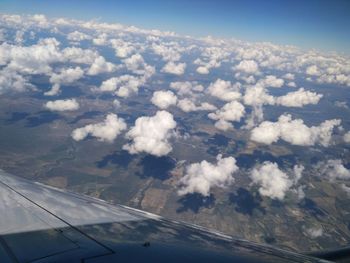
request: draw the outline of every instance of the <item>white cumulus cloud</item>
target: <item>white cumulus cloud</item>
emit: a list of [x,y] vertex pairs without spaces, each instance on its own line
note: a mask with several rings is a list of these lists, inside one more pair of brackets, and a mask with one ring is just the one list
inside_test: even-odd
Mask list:
[[193,95],[193,93],[195,93],[202,92],[204,89],[204,87],[196,82],[195,81],[189,82],[191,81],[184,81],[182,82],[171,82],[170,84],[170,88],[174,90],[176,90],[177,94],[181,96],[188,95]]
[[340,159],[336,159],[332,160],[329,160],[325,162],[318,163],[316,168],[317,168],[319,175],[323,175],[328,177],[330,181],[334,181],[336,179],[340,179],[349,180],[350,178],[350,170],[345,167]]
[[258,84],[262,85],[264,87],[268,87],[279,88],[283,86],[284,84],[284,80],[276,77],[277,76],[271,75],[267,75],[265,78],[258,81]]
[[59,47],[60,43],[54,38],[47,38],[39,41],[38,43],[31,46],[17,46],[9,45],[5,43],[0,46],[0,50],[1,54],[0,59],[2,65],[7,64],[7,68],[15,71],[19,73],[28,74],[48,74],[52,71],[51,64],[57,62],[63,61],[64,59],[60,52]]
[[94,124],[90,124],[80,128],[75,129],[71,134],[73,139],[77,141],[83,140],[85,138],[89,135],[97,138],[98,140],[107,142],[112,143],[120,133],[128,127],[123,119],[118,117],[116,114],[112,113],[108,114],[103,122]]
[[71,41],[77,42],[85,40],[91,39],[91,36],[88,35],[84,33],[77,31],[73,31],[75,32],[72,32],[67,35],[67,39]]
[[321,237],[323,234],[323,229],[321,227],[317,228],[319,227],[315,227],[307,229],[306,228],[306,232],[308,236],[314,239],[315,238]]
[[163,72],[176,75],[183,75],[185,71],[186,67],[186,63],[176,63],[172,61],[170,61],[162,68],[162,72]]
[[144,61],[143,57],[139,54],[135,54],[128,58],[123,60],[123,61],[125,64],[127,69],[133,72],[134,74],[143,75],[147,78],[151,77],[155,72],[155,68],[154,67],[149,65]]
[[218,129],[225,130],[226,130],[233,127],[231,123],[228,122],[236,121],[240,121],[242,117],[243,117],[245,113],[245,109],[243,105],[240,103],[236,101],[231,101],[233,102],[227,103],[221,108],[215,112],[207,114],[209,118],[217,121],[215,125]]
[[210,189],[213,187],[217,187],[224,188],[230,185],[235,181],[233,175],[239,168],[237,167],[235,158],[231,157],[224,158],[223,159],[221,155],[217,155],[217,163],[215,164],[210,163],[204,160],[199,163],[194,163],[187,166],[185,175],[181,178],[179,182],[180,186],[178,193],[180,195],[184,195],[192,193],[199,193],[205,196],[210,196]]
[[208,68],[204,66],[201,66],[197,68],[196,71],[198,73],[204,75],[209,74],[209,69]]
[[157,156],[163,156],[168,154],[173,149],[169,141],[170,138],[173,134],[173,130],[176,126],[176,123],[174,119],[172,114],[166,111],[158,111],[155,116],[150,117],[146,116],[140,117],[135,121],[135,124],[127,133],[125,137],[133,141],[132,142],[123,146],[123,150],[124,149],[128,151],[132,154],[144,152]]
[[21,92],[33,88],[33,85],[29,83],[28,79],[19,74],[14,71],[13,71],[6,68],[0,71],[0,94],[2,94],[8,91],[12,91]]
[[300,88],[299,90],[292,92],[287,93],[286,95],[282,96],[276,98],[276,104],[289,107],[303,107],[304,105],[313,104],[317,104],[319,101],[323,96],[322,94],[318,94],[315,92],[307,91],[303,88]]
[[317,76],[321,74],[320,73],[318,67],[316,65],[312,65],[312,66],[307,67],[306,72],[306,74],[313,76]]
[[295,79],[295,75],[291,73],[287,73],[282,76],[282,77],[287,80],[294,80]]
[[138,92],[139,87],[145,83],[145,79],[143,78],[133,76],[129,75],[123,75],[118,77],[114,77],[102,82],[100,86],[97,90],[101,92],[112,92],[116,95],[120,97],[128,97],[132,95],[133,94],[137,94]]
[[348,143],[350,143],[350,131],[346,132],[348,133],[345,133],[343,137],[345,142]]
[[210,95],[218,98],[224,101],[230,101],[239,99],[241,96],[240,89],[241,85],[239,83],[233,84],[229,81],[226,81],[221,79],[217,79],[217,80],[209,85],[208,90],[207,90]]
[[105,33],[103,33],[101,34],[97,37],[93,39],[93,44],[100,46],[105,45],[109,44],[108,43],[108,35]]
[[193,99],[185,98],[178,101],[177,105],[181,110],[185,112],[202,111],[210,111],[218,109],[216,107],[216,106],[206,102],[203,102],[198,105],[197,106],[195,102]]
[[151,102],[159,108],[162,109],[167,109],[169,106],[174,105],[177,103],[177,98],[175,94],[173,92],[169,91],[156,91],[155,93],[154,91],[152,98],[151,97]]
[[236,71],[240,71],[245,73],[254,74],[258,72],[259,71],[259,67],[256,61],[252,60],[243,60],[234,68]]
[[259,187],[259,193],[263,196],[267,196],[273,199],[283,200],[288,190],[289,190],[297,183],[301,176],[304,167],[300,166],[294,166],[294,176],[288,176],[288,174],[279,169],[278,164],[267,161],[253,169],[250,174],[253,184],[258,185]]
[[110,40],[111,44],[115,51],[115,55],[120,58],[124,58],[128,57],[131,53],[135,51],[135,48],[132,43],[124,41],[121,39],[114,39]]
[[53,85],[52,88],[48,91],[43,94],[46,96],[52,96],[56,95],[60,93],[60,88],[61,84],[67,84],[72,83],[78,80],[84,76],[84,71],[79,67],[74,67],[76,68],[71,68],[61,69],[59,73],[53,73],[50,78],[50,83],[54,84]]
[[339,119],[327,120],[322,123],[318,126],[313,126],[309,127],[304,124],[303,120],[299,119],[292,120],[292,116],[288,114],[286,115],[281,115],[277,122],[263,121],[258,127],[254,128],[251,132],[251,140],[261,143],[267,144],[271,144],[278,141],[280,139],[295,145],[311,146],[312,145],[319,144],[325,147],[329,145],[334,127],[339,126],[341,122]]
[[45,107],[46,108],[52,111],[73,111],[79,109],[79,103],[74,99],[64,99],[66,100],[61,100],[49,101],[44,105]]
[[264,87],[260,85],[256,85],[247,88],[243,98],[244,103],[251,106],[262,105],[266,104],[269,105],[274,105],[275,101],[275,99],[272,95],[268,94],[268,93]]
[[112,63],[106,61],[104,57],[100,56],[96,58],[90,67],[87,73],[89,75],[97,75],[103,73],[107,73],[112,72],[116,70],[116,66]]

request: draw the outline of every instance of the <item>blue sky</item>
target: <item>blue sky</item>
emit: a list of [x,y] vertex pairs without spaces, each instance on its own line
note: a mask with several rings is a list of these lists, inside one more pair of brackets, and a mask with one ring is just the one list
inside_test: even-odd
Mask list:
[[25,14],[42,13],[50,17],[66,17],[84,19],[98,18],[108,22],[117,22],[130,25],[134,25],[144,28],[154,28],[164,30],[169,30],[184,34],[199,36],[214,35],[212,36],[234,37],[240,39],[252,41],[270,41],[276,43],[297,45],[306,48],[315,48],[323,50],[334,50],[350,54],[350,1],[346,0],[248,0],[241,1],[231,0],[178,0],[174,1],[164,0],[143,1],[135,0],[122,1],[116,0],[63,0],[57,1],[23,0],[16,1],[10,0],[0,0],[0,12]]

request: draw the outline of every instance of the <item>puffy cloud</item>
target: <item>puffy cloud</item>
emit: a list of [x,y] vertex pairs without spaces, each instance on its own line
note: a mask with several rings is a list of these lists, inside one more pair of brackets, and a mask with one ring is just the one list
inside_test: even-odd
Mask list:
[[208,116],[211,119],[219,121],[214,125],[219,129],[224,130],[234,127],[228,122],[233,121],[240,121],[242,117],[243,117],[245,113],[245,109],[243,105],[240,103],[236,101],[232,101],[232,102],[226,104],[220,109],[213,113],[209,113]]
[[[69,28],[73,28],[78,31],[72,34],[74,40],[80,40],[86,38],[82,32],[92,32],[99,37],[92,40],[96,44],[111,44],[116,51],[116,55],[124,58],[130,56],[135,50],[142,51],[151,48],[166,61],[179,61],[182,51],[189,51],[193,48],[202,52],[200,59],[196,59],[194,63],[201,67],[204,72],[214,67],[219,67],[223,61],[230,61],[233,54],[234,58],[241,60],[242,71],[239,69],[239,74],[244,73],[241,77],[253,84],[251,76],[245,71],[252,71],[248,64],[255,64],[267,69],[267,72],[288,72],[293,75],[304,71],[308,71],[312,74],[316,74],[316,78],[310,78],[310,81],[314,81],[322,83],[334,83],[350,86],[349,61],[343,56],[334,53],[324,54],[314,50],[305,52],[295,47],[287,46],[280,46],[269,43],[248,43],[243,41],[208,38],[198,39],[198,45],[194,46],[192,41],[186,41],[191,38],[171,38],[177,34],[170,32],[162,32],[158,30],[147,30],[141,29],[131,26],[125,26],[118,24],[101,23],[96,21],[91,21],[87,22],[67,19],[37,19],[37,16],[26,16],[0,15],[1,23],[7,28],[12,28],[20,35],[24,24],[25,29],[47,28],[51,26],[50,31],[59,33],[64,32]],[[281,77],[286,80],[292,80],[292,76],[287,75]],[[111,34],[120,38],[116,39],[107,40]],[[146,43],[142,43],[144,35],[146,39]],[[80,59],[85,59],[83,55]]]
[[72,32],[67,35],[67,39],[71,41],[78,42],[85,40],[91,39],[92,38],[88,35],[84,33],[77,31],[73,31],[75,32]]
[[263,55],[263,51],[255,47],[252,47],[245,46],[241,47],[238,47],[236,51],[237,53],[237,58],[240,59],[256,59],[260,61],[262,60],[264,53]]
[[157,156],[163,156],[167,154],[172,151],[172,147],[169,141],[170,137],[173,135],[172,130],[176,127],[176,123],[173,118],[172,114],[166,111],[158,111],[154,116],[150,117],[144,116],[138,118],[135,122],[135,124],[127,133],[125,137],[133,141],[132,142],[123,146],[123,149],[128,151],[132,154],[144,152]]
[[256,81],[255,77],[251,75],[250,76],[246,76],[239,74],[241,73],[237,73],[236,72],[235,77],[238,79],[242,80],[246,82],[246,84],[250,84],[251,85],[255,83],[256,83]]
[[113,103],[114,107],[116,108],[120,108],[121,106],[121,104],[119,100],[115,99],[114,98]]
[[246,125],[242,128],[249,129],[250,129],[254,127],[258,124],[263,121],[264,117],[263,109],[262,105],[254,105],[250,114],[246,120]]
[[9,70],[6,68],[0,71],[0,94],[2,94],[6,92],[11,91],[21,92],[33,88],[33,85],[29,83],[27,79],[21,75],[15,72],[16,71]]
[[184,99],[179,100],[177,105],[181,110],[185,112],[202,111],[207,111],[216,110],[217,108],[213,105],[209,103],[205,102],[200,103],[200,104],[198,107],[196,104],[193,100],[188,98],[184,98]]
[[43,94],[47,96],[52,96],[56,95],[60,93],[60,85],[63,84],[67,84],[72,83],[83,77],[84,73],[84,72],[80,67],[77,67],[73,68],[61,69],[60,73],[53,73],[50,78],[50,82],[54,84],[52,88],[48,91]]
[[147,30],[138,28],[134,26],[126,26],[119,24],[113,23],[109,23],[94,21],[81,21],[73,19],[60,18],[56,19],[46,19],[46,21],[43,19],[37,19],[38,15],[31,16],[31,15],[20,16],[14,15],[1,15],[0,17],[1,21],[9,26],[16,27],[20,26],[31,27],[48,28],[48,26],[52,26],[52,30],[59,30],[63,26],[65,30],[69,27],[78,29],[98,32],[104,32],[115,35],[121,36],[125,36],[126,32],[130,35],[135,35],[139,34],[148,36],[150,35],[154,37],[158,36],[165,37],[172,37],[177,36],[175,33],[167,31],[163,32],[158,30]]
[[65,84],[74,82],[83,77],[84,73],[84,71],[79,67],[74,67],[76,68],[72,68],[62,69],[59,74],[55,73],[52,74],[50,78],[50,82],[53,83],[61,83],[59,84],[65,83]]
[[103,73],[107,73],[112,72],[116,70],[116,66],[112,63],[106,61],[104,57],[100,56],[96,58],[87,72],[88,75],[97,75]]
[[278,124],[266,121],[265,121],[251,131],[251,140],[261,143],[267,144],[271,144],[278,141],[280,139],[281,135],[281,130]]
[[103,122],[95,124],[90,124],[80,128],[74,130],[71,135],[74,140],[79,141],[85,139],[89,135],[97,138],[98,140],[107,142],[112,143],[120,133],[128,127],[123,119],[118,117],[116,114],[111,113],[108,114]]
[[47,27],[49,25],[48,22],[47,17],[46,19],[45,15],[41,14],[36,14],[32,16],[31,19],[37,23],[40,27]]
[[287,191],[288,191],[292,184],[292,181],[288,178],[287,174],[281,171],[278,167],[276,163],[266,162],[259,168],[254,168],[251,173],[251,178],[254,184],[258,184],[260,186],[259,193],[264,196],[268,196],[273,199],[278,199],[283,200]]
[[51,68],[50,64],[64,60],[59,50],[59,42],[53,38],[41,39],[37,44],[30,46],[14,46],[6,44],[2,44],[0,49],[2,54],[0,56],[3,59],[0,59],[2,65],[7,63],[7,68],[16,72],[26,74],[47,74],[51,72]]
[[[321,83],[325,83],[338,84],[343,85],[350,86],[350,74],[347,75],[343,74],[331,75],[333,74],[322,74],[322,75],[317,78],[316,77],[316,82]],[[309,81],[313,81],[312,79],[308,79]]]
[[[121,81],[120,77],[114,77],[107,80],[103,81],[98,90],[98,91],[103,92],[111,92],[115,91],[118,87],[118,85]],[[128,79],[132,77],[133,76],[128,75],[128,78],[124,77],[126,79]],[[138,91],[138,86],[137,89]]]
[[259,83],[255,85],[247,88],[243,98],[244,103],[251,106],[264,105],[275,105],[275,104],[284,106],[289,107],[302,107],[309,104],[317,104],[323,96],[322,94],[318,94],[315,92],[307,91],[303,88],[293,92],[290,92],[283,96],[275,97],[269,94],[264,86]]
[[111,42],[112,46],[115,50],[115,55],[120,58],[125,58],[131,54],[135,49],[133,45],[131,43],[123,41],[122,39],[113,39],[109,42]]
[[101,92],[114,92],[117,96],[122,97],[128,97],[132,94],[134,94],[138,93],[138,91],[139,87],[145,83],[145,79],[136,77],[129,75],[121,75],[123,76],[115,77],[111,78],[103,82],[102,83],[101,85],[97,90]]
[[347,109],[349,108],[346,101],[335,101],[334,104],[336,107]]
[[144,59],[143,58],[140,54],[135,54],[128,58],[123,60],[128,70],[132,71],[134,74],[145,75],[147,78],[151,76],[155,73],[155,68],[145,63]]
[[294,80],[295,79],[295,75],[291,73],[287,73],[282,76],[282,77],[287,80]]
[[218,98],[224,101],[230,101],[238,99],[241,97],[241,92],[240,94],[239,90],[241,86],[240,83],[233,84],[229,81],[226,81],[221,79],[217,79],[215,82],[210,84],[207,91],[210,95]]
[[276,142],[280,139],[295,145],[299,145],[308,146],[312,145],[319,144],[325,147],[329,145],[334,127],[340,125],[341,121],[337,119],[327,120],[322,123],[318,126],[313,126],[309,127],[304,124],[303,120],[299,119],[292,120],[292,116],[288,114],[286,115],[281,115],[277,122],[263,121],[258,127],[254,128],[251,132],[251,140],[255,141],[260,143],[269,144]]
[[268,87],[279,88],[283,86],[284,84],[284,80],[276,77],[277,76],[271,75],[267,75],[265,78],[258,81],[258,84],[262,85],[264,87]]
[[75,47],[68,47],[62,50],[62,55],[64,59],[70,62],[75,63],[82,64],[86,64],[90,65],[94,63],[95,61],[99,56],[99,54],[95,51],[88,49],[83,49]]
[[49,101],[44,105],[45,107],[46,108],[52,111],[73,111],[79,109],[79,103],[74,99],[64,99],[66,100],[61,100]]
[[348,131],[348,132],[344,134],[343,138],[346,143],[350,143],[350,131]]
[[197,68],[196,71],[198,73],[204,75],[209,74],[209,69],[208,68],[204,66],[201,66]]
[[247,105],[253,106],[260,105],[268,104],[269,105],[273,105],[275,102],[275,98],[271,95],[269,95],[264,87],[260,85],[254,85],[256,86],[249,87],[247,88],[243,98],[244,103]]
[[231,157],[224,158],[223,159],[221,155],[217,155],[217,163],[215,164],[210,163],[204,160],[199,163],[194,163],[187,166],[185,175],[181,178],[179,182],[180,186],[178,193],[180,195],[184,195],[192,193],[199,193],[205,196],[210,196],[210,188],[215,187],[225,188],[233,183],[234,179],[233,175],[239,168],[237,167],[235,158]]
[[294,92],[290,92],[283,96],[278,97],[276,98],[276,102],[277,104],[289,107],[301,107],[308,104],[317,104],[319,101],[323,96],[322,94],[318,94],[315,92],[305,91],[304,88],[300,88],[300,89]]
[[293,189],[291,190],[297,194],[297,198],[300,200],[304,199],[305,197],[304,187],[305,188],[304,186],[300,186],[298,187],[296,188],[298,189]]
[[321,74],[320,73],[318,67],[316,65],[312,65],[312,66],[307,67],[306,72],[306,74],[313,76],[317,76]]
[[322,162],[317,164],[316,168],[318,171],[319,175],[327,176],[331,182],[337,179],[345,180],[349,180],[350,178],[350,170],[345,167],[340,159],[336,159],[334,160],[329,160],[326,162]]
[[15,39],[14,39],[16,43],[17,44],[21,45],[22,44],[24,40],[23,38],[25,31],[23,30],[17,30],[15,35]]
[[135,71],[137,71],[145,62],[143,58],[140,54],[137,53],[128,58],[123,60],[128,70]]
[[57,84],[57,83],[53,85],[52,85],[51,89],[45,92],[44,93],[45,96],[53,96],[57,95],[61,92],[60,85],[61,84]]
[[267,161],[253,169],[250,174],[253,184],[259,185],[259,193],[263,196],[267,196],[273,199],[283,200],[288,190],[289,190],[297,183],[301,176],[301,174],[304,168],[303,166],[294,166],[294,179],[289,177],[285,172],[281,171],[276,163],[269,162]]
[[211,68],[216,68],[220,67],[222,62],[227,60],[227,58],[230,54],[227,50],[221,47],[212,46],[208,47],[205,47],[201,55],[201,58],[196,59],[193,63],[200,66],[196,69],[196,73],[203,74],[209,74]]
[[243,97],[243,101],[245,105],[247,105],[252,106],[252,110],[250,116],[246,119],[246,123],[245,128],[249,129],[255,126],[262,121],[263,121],[264,117],[263,110],[263,105],[274,105],[276,100],[275,96],[270,95],[267,90],[262,83],[257,83],[256,85],[250,86],[247,87],[245,93]]
[[98,36],[98,37],[93,39],[93,44],[100,46],[107,45],[108,43],[108,35],[105,33],[103,33]]
[[305,167],[301,165],[294,165],[293,169],[294,175],[294,180],[293,180],[295,184],[298,183],[299,180],[301,179],[303,171],[304,171]]
[[233,128],[232,122],[231,124],[230,122],[223,119],[219,119],[219,120],[215,122],[214,126],[218,129],[224,131],[226,131],[230,129],[234,129]]
[[188,95],[193,95],[194,92],[202,92],[204,89],[204,87],[196,82],[195,81],[189,82],[191,81],[186,81],[184,82],[171,82],[169,87],[175,90],[176,90],[177,94],[181,96]]
[[170,61],[162,68],[162,72],[163,72],[176,75],[183,75],[185,71],[186,65],[186,63],[177,63],[177,64],[171,61]]
[[321,237],[323,234],[323,229],[321,228],[317,228],[316,227],[312,228],[306,229],[306,232],[308,236],[314,239],[315,238]]
[[160,38],[156,36],[151,35],[146,37],[147,41],[151,42],[155,42],[160,40]]
[[181,56],[181,48],[179,48],[176,44],[173,46],[168,46],[161,44],[157,44],[153,43],[151,47],[155,54],[160,55],[164,61],[176,61],[180,60]]
[[197,106],[195,104],[191,99],[186,98],[184,99],[179,100],[178,105],[177,105],[182,111],[186,112],[190,112],[195,111],[197,110]]
[[239,71],[250,74],[254,74],[258,72],[259,70],[258,64],[253,60],[243,60],[235,67],[233,68],[237,71]]
[[294,88],[297,87],[296,83],[294,81],[290,81],[292,82],[288,82],[286,85],[289,87],[290,87]]
[[[299,73],[305,71],[306,74],[310,76],[316,76],[313,78],[308,78],[308,80],[320,83],[332,83],[350,86],[349,63],[345,58],[336,54],[324,54],[315,51],[303,52],[297,49],[289,47],[277,47],[276,45],[266,44],[260,44],[262,43],[249,47],[243,44],[241,47],[237,48],[237,59],[255,59],[260,65],[269,69],[273,72],[274,70],[291,72],[289,74]],[[287,75],[288,73],[282,77],[287,80],[293,80],[291,75]]]
[[169,91],[156,91],[155,93],[154,91],[152,98],[151,97],[151,102],[159,108],[161,109],[165,109],[172,105],[175,105],[177,102],[177,98],[175,94],[173,92]]

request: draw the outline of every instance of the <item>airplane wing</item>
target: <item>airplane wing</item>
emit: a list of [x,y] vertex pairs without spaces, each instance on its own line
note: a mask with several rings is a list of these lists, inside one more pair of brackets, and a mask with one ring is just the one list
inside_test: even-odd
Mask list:
[[186,223],[168,220],[156,215],[120,205],[112,205],[98,199],[65,191],[25,180],[6,173],[0,169],[0,263],[17,262],[82,262],[89,263],[112,262],[236,262],[329,262],[311,256],[303,255],[264,245],[258,244],[241,239],[236,239],[221,233]]

